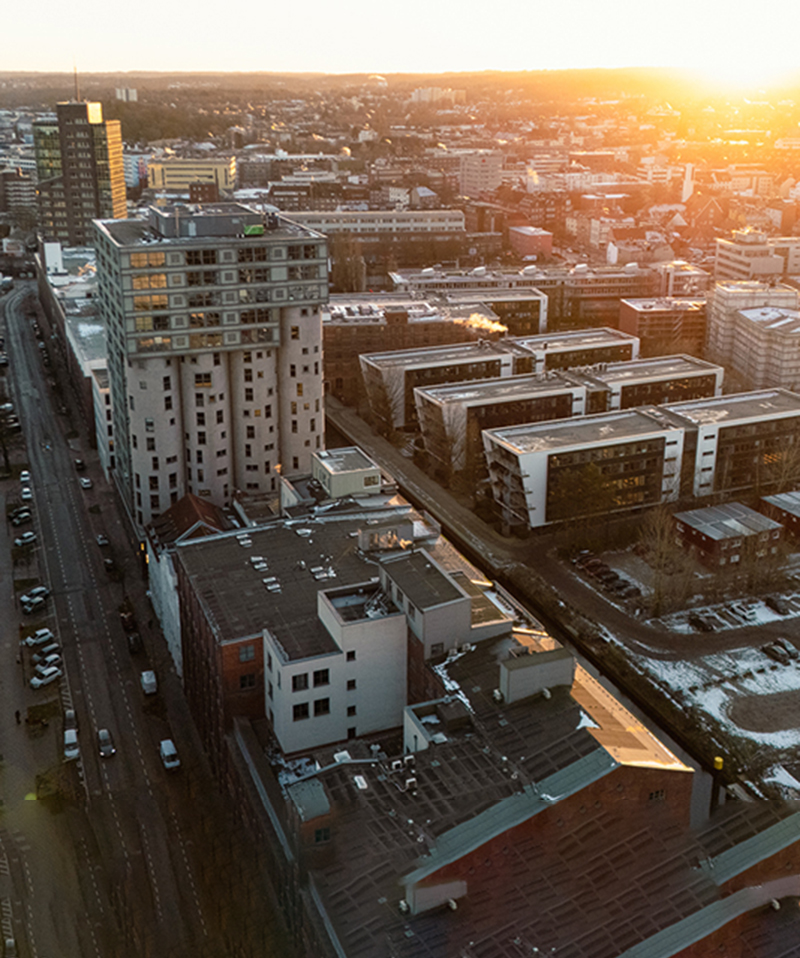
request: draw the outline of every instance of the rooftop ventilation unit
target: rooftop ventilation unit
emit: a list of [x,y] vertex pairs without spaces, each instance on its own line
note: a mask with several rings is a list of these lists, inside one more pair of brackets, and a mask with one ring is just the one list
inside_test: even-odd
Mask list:
[[416,789],[417,785],[417,781],[416,777],[410,777],[405,780],[404,791],[412,791]]

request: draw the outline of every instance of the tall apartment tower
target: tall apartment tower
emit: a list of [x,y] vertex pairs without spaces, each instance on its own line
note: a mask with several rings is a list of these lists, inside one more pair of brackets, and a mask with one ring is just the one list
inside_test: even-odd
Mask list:
[[53,239],[72,246],[90,245],[93,241],[92,219],[101,218],[122,218],[127,216],[121,132],[120,122],[116,120],[103,121],[101,102],[69,101],[58,103],[55,120],[40,120],[33,123],[34,143],[37,166],[40,227],[46,239]]
[[311,472],[311,454],[323,447],[324,428],[321,306],[327,299],[327,249],[324,235],[233,202],[196,206],[150,207],[146,219],[106,220],[95,223],[100,306],[106,321],[115,441],[113,475],[139,529],[190,491],[223,506],[236,492],[267,493],[277,490],[279,473]]

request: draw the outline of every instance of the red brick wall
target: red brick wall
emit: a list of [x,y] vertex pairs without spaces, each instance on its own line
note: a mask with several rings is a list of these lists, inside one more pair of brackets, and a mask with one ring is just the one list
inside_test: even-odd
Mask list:
[[[221,683],[224,702],[226,728],[230,725],[233,715],[240,715],[255,719],[265,717],[263,641],[260,636],[244,641],[222,645],[219,651],[219,659],[221,667]],[[240,661],[240,650],[247,646],[253,646],[254,658],[246,661]],[[254,676],[255,685],[241,689],[241,677],[250,675]]]

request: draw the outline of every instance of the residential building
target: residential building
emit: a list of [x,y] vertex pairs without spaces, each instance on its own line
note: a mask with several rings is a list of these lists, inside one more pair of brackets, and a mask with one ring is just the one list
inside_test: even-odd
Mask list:
[[[447,344],[499,338],[509,332],[495,311],[484,305],[470,305],[471,301],[442,305],[432,300],[413,299],[410,295],[378,294],[333,294],[323,314],[324,371],[326,391],[348,405],[357,405],[366,398],[359,357],[363,354],[396,350],[417,349]],[[538,313],[542,296],[534,294],[534,299],[525,297],[515,306],[521,313]]]
[[738,566],[746,559],[758,561],[776,555],[784,527],[778,522],[740,503],[732,502],[674,514],[672,518],[678,538],[686,549],[707,565],[716,568],[727,566]]
[[207,184],[215,186],[219,191],[232,191],[236,185],[236,156],[214,157],[192,158],[172,157],[165,159],[147,159],[147,181],[149,189],[184,192],[188,192],[192,184]]
[[673,356],[654,360],[638,360],[500,379],[487,379],[414,389],[417,415],[426,451],[437,477],[449,480],[457,474],[467,487],[474,489],[487,475],[481,431],[515,424],[561,419],[658,403],[721,395],[723,369],[686,356]]
[[703,356],[707,336],[706,321],[706,299],[692,299],[671,296],[665,297],[620,300],[619,329],[640,339],[642,355],[650,357],[675,352],[684,352],[694,356]]
[[512,617],[472,582],[481,578],[404,500],[379,494],[372,505],[363,497],[339,502],[339,511],[324,504],[249,528],[177,543],[169,556],[178,582],[170,601],[179,614],[184,686],[197,726],[215,762],[222,760],[223,739],[235,716],[266,717],[283,753],[293,753],[400,727],[406,702],[428,697],[433,688],[425,662],[460,645],[510,632]]
[[666,502],[700,499],[713,495],[731,496],[776,485],[800,438],[800,397],[783,389],[738,394],[543,423],[534,423],[484,431],[483,440],[494,498],[508,527],[532,529],[573,517],[627,511]]
[[459,162],[459,187],[461,195],[476,198],[483,194],[490,193],[497,189],[502,180],[502,173],[504,158],[502,153],[482,150],[471,152],[465,152],[460,155]]
[[546,332],[548,328],[548,296],[535,288],[517,287],[512,289],[486,290],[464,290],[452,291],[442,294],[442,300],[453,306],[467,307],[471,304],[488,306],[512,336],[527,336]]
[[420,350],[406,350],[387,353],[362,355],[360,359],[366,392],[372,415],[386,429],[409,429],[416,423],[415,388],[448,383],[462,383],[473,380],[525,375],[574,366],[633,359],[638,356],[638,340],[612,329],[592,329],[501,340],[497,342],[486,341]]
[[92,220],[99,218],[124,218],[127,214],[120,122],[116,120],[103,121],[101,102],[70,101],[58,103],[56,117],[36,121],[33,125],[38,181],[39,227],[46,240],[57,240],[68,246],[85,246],[93,243]]
[[800,537],[800,489],[762,497],[760,507],[764,514],[772,518],[783,526],[787,534],[796,540]]
[[114,411],[115,481],[137,527],[142,528],[189,492],[224,506],[230,502],[235,491],[264,492],[277,490],[277,474],[310,471],[311,453],[321,448],[324,431],[320,308],[327,298],[327,254],[324,236],[238,204],[221,203],[199,207],[150,207],[146,219],[99,221],[96,225],[100,306],[108,331],[109,370]]
[[552,251],[552,233],[540,228],[531,226],[510,226],[508,230],[508,238],[512,249],[522,258],[529,258],[549,257]]

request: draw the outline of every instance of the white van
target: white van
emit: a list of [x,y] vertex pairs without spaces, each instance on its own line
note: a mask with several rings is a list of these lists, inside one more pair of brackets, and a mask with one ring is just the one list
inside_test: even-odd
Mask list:
[[155,694],[157,691],[157,681],[155,672],[151,670],[141,671],[140,681],[142,689],[145,694]]

